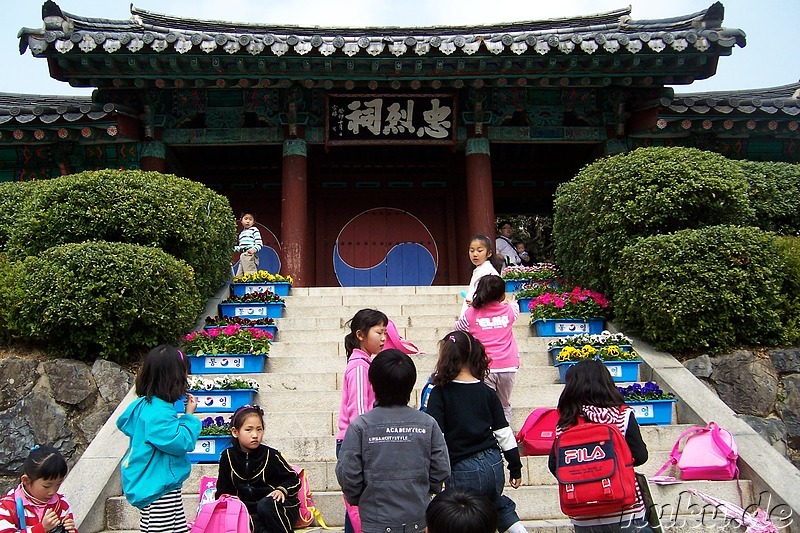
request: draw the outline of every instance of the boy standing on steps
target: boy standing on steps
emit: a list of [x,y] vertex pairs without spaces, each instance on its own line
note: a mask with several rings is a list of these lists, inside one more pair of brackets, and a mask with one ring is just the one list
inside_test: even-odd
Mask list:
[[254,214],[250,211],[243,211],[241,214],[241,222],[244,229],[239,233],[238,240],[238,244],[234,251],[241,251],[236,276],[244,274],[257,272],[258,266],[258,252],[262,247],[262,238],[259,230],[255,225],[255,219]]
[[428,415],[408,406],[410,395],[416,380],[416,368],[410,357],[399,350],[389,349],[378,353],[371,363],[368,375],[376,397],[376,408],[355,419],[348,428],[343,441],[336,467],[336,474],[345,497],[350,504],[360,506],[362,533],[408,532],[423,531],[426,527],[425,512],[432,493],[438,493],[450,474],[449,458],[443,434],[434,419]]

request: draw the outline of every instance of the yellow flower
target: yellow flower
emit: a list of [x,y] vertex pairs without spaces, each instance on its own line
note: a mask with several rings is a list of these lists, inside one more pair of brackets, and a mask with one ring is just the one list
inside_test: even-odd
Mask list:
[[589,359],[594,358],[595,354],[597,353],[597,349],[591,345],[587,344],[582,347],[580,351],[580,358],[585,359]]

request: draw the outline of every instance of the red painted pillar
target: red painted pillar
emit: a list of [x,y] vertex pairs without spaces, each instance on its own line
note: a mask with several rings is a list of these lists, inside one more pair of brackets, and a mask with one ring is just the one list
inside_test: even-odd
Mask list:
[[281,234],[282,274],[293,276],[295,286],[306,287],[315,285],[312,268],[315,262],[314,249],[308,238],[308,224],[307,145],[304,139],[286,139],[283,144],[281,223]]
[[495,233],[494,211],[491,166],[491,162],[488,139],[481,137],[467,138],[465,153],[466,157],[467,206],[469,235],[484,234],[494,241]]
[[143,142],[140,157],[140,169],[144,171],[153,171],[162,173],[166,173],[166,146],[162,141],[155,140],[147,142]]

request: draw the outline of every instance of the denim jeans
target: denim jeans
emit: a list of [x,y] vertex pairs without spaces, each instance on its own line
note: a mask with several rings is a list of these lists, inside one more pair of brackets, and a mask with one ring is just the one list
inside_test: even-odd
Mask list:
[[503,488],[505,481],[504,465],[499,448],[493,447],[468,457],[451,466],[451,476],[446,485],[450,487],[475,490],[489,497],[498,511],[498,531],[503,532],[519,520],[514,502],[508,497],[503,495]]
[[[356,533],[351,523],[349,516],[346,511],[344,519],[344,533]],[[338,460],[338,458],[342,444],[342,441],[337,440],[336,443],[335,453]]]

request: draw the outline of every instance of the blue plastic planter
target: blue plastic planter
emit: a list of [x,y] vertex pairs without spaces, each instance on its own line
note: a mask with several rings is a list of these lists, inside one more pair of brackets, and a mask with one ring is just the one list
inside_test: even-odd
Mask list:
[[672,423],[672,415],[673,405],[678,400],[674,399],[667,399],[665,400],[652,400],[640,402],[626,402],[626,404],[632,408],[636,417],[638,424],[643,425],[668,425]]
[[515,292],[519,289],[521,285],[529,281],[530,280],[521,279],[519,280],[505,280],[506,288],[506,292]]
[[563,336],[582,333],[595,334],[602,334],[605,318],[590,318],[588,319],[536,319],[533,323],[537,336],[544,337]]
[[[602,363],[609,369],[614,382],[634,382],[638,380],[639,366],[643,361],[638,360],[632,361],[610,361]],[[565,383],[567,369],[578,362],[574,361],[565,361],[563,362],[555,362],[554,366],[558,369],[561,382]]]
[[[214,390],[188,391],[194,395],[198,403],[195,413],[224,412],[233,412],[242,405],[253,403],[253,399],[256,393],[256,389],[231,389],[221,390]],[[175,407],[177,412],[181,413],[185,412],[185,397],[175,402]]]
[[231,289],[234,296],[242,296],[246,294],[269,291],[279,296],[288,296],[291,288],[291,284],[287,282],[274,282],[270,283],[266,282],[259,282],[255,283],[231,283]]
[[193,463],[218,463],[219,461],[221,452],[229,446],[231,442],[231,436],[200,436],[196,444],[195,449],[187,454],[189,461]]
[[254,319],[261,318],[281,318],[286,304],[282,302],[268,303],[235,303],[223,302],[219,304],[221,317],[237,317]]
[[240,354],[219,354],[215,356],[211,355],[199,356],[189,355],[191,374],[216,374],[239,373],[259,373],[263,372],[266,355]]
[[532,298],[521,298],[517,300],[520,310],[521,313],[529,313],[529,305],[532,300]]
[[[556,364],[558,362],[556,358],[565,347],[563,346],[553,346],[547,349],[553,359],[553,364]],[[618,345],[618,346],[622,352],[632,352],[632,345]],[[600,345],[594,345],[594,347],[600,349]]]

